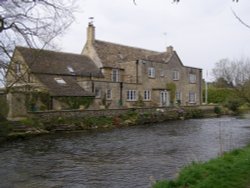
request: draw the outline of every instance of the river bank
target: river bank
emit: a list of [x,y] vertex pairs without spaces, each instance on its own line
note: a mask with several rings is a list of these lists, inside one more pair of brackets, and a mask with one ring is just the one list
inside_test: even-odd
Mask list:
[[21,138],[27,138],[43,134],[47,134],[64,131],[96,130],[111,129],[145,124],[155,123],[167,121],[172,120],[181,120],[193,118],[197,118],[212,117],[218,116],[218,113],[216,113],[216,108],[212,107],[208,108],[174,108],[166,110],[164,109],[156,109],[152,111],[148,112],[139,112],[134,109],[129,110],[125,113],[119,115],[83,117],[67,117],[59,116],[48,120],[41,118],[28,118],[22,119],[18,121],[9,121],[5,120],[0,122],[0,142]]
[[152,188],[177,188],[192,187],[194,188],[199,187],[220,188],[224,187],[231,188],[244,188],[249,187],[250,183],[250,145],[249,145],[241,149],[237,149],[227,153],[225,153],[221,156],[217,158],[204,163],[194,163],[188,166],[181,170],[177,179],[173,180],[169,180],[157,182]]

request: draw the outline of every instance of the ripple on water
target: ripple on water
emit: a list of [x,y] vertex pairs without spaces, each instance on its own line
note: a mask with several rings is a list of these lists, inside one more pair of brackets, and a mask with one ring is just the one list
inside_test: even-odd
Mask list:
[[27,187],[31,188],[48,187],[64,187],[109,188],[150,187],[152,181],[159,179],[174,178],[177,174],[180,168],[188,164],[193,161],[204,161],[216,156],[223,150],[227,151],[237,147],[241,147],[250,142],[250,129],[246,128],[250,126],[250,120],[246,119],[224,118],[218,119],[205,119],[178,121],[174,121],[158,124],[138,126],[113,130],[105,132],[98,132],[62,133],[54,135],[47,135],[24,141],[8,143],[0,147],[0,163],[1,167],[0,172],[1,187]]

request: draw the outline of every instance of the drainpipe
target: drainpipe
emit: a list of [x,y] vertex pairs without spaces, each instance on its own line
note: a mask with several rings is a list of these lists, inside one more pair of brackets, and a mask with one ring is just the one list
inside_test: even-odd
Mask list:
[[122,106],[123,104],[123,82],[120,82],[120,95],[119,106]]
[[[202,105],[202,100],[203,102],[202,95],[202,70],[200,70],[199,73],[200,74],[199,77],[199,88],[200,92],[199,90],[200,100],[200,104],[198,105]],[[206,105],[207,103],[207,92],[206,94]],[[207,82],[205,88],[206,86],[206,93],[207,91]]]
[[138,71],[139,60],[136,60],[136,84],[140,83],[139,82],[138,74],[139,70]]

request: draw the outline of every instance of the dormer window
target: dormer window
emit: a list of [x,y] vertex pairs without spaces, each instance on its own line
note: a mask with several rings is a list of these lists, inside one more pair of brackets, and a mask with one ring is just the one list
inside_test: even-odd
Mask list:
[[119,82],[119,69],[112,69],[111,80],[114,82]]
[[70,66],[67,66],[68,71],[71,73],[75,73],[74,69]]
[[21,73],[21,66],[18,62],[16,65],[15,63],[15,70],[17,75],[20,75]]
[[54,79],[58,84],[62,85],[66,85],[65,79],[64,81],[62,78],[54,78]]

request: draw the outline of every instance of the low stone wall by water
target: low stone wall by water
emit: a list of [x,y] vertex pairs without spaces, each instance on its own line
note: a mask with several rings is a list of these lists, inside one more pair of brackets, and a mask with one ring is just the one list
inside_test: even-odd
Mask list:
[[169,108],[163,107],[165,108],[137,108],[123,109],[119,109],[87,110],[70,110],[50,111],[46,111],[28,112],[28,116],[31,118],[38,118],[43,120],[44,121],[49,121],[53,119],[61,117],[66,118],[77,118],[92,117],[109,116],[113,116],[111,117],[117,116],[133,111],[141,114],[148,113],[161,113],[165,115],[163,116],[171,116],[165,118],[170,119],[176,119],[184,113],[191,110],[200,110],[206,117],[206,114],[211,114],[215,115],[214,112],[214,106],[195,106],[193,107]]

